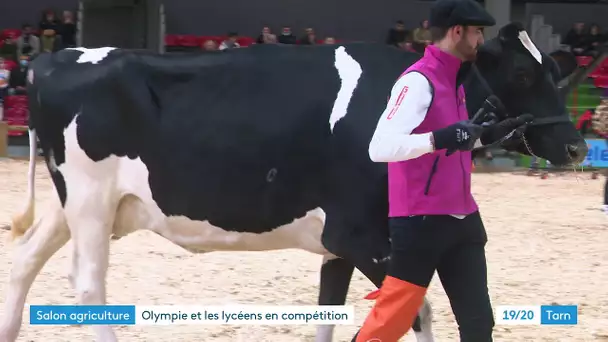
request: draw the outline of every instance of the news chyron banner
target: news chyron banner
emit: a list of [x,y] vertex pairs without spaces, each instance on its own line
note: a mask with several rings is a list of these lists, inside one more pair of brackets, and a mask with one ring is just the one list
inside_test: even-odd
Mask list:
[[129,305],[97,305],[93,306],[79,305],[30,305],[30,324],[35,325],[327,325],[354,325],[354,306],[262,306],[240,305],[216,306],[151,306]]
[[[210,306],[151,306],[129,305],[30,305],[30,325],[37,325],[355,325],[354,306],[266,306],[244,305]],[[504,305],[495,307],[496,325],[578,325],[578,305]],[[369,312],[360,313],[365,317]]]

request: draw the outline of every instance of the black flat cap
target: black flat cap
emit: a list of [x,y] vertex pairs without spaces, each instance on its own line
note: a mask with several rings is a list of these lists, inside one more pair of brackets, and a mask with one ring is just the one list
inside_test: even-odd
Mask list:
[[434,27],[447,28],[458,25],[483,26],[494,26],[496,23],[495,19],[491,16],[481,4],[474,0],[437,0],[433,5],[430,12],[429,25]]

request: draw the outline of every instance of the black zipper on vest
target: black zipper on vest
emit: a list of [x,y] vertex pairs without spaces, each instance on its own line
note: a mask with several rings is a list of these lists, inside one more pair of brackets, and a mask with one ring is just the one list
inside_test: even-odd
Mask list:
[[[467,199],[466,190],[466,173],[464,163],[463,161],[464,155],[463,153],[460,153],[459,157],[461,166],[462,173],[462,177],[463,183],[462,181],[463,191],[463,202],[466,206]],[[458,88],[459,86],[457,85],[456,95],[457,107],[457,111],[459,111],[460,103],[460,100],[458,92]]]
[[436,173],[439,156],[436,156],[436,157],[433,163],[429,177],[427,181],[424,194],[427,195],[429,191],[432,179],[435,173]]

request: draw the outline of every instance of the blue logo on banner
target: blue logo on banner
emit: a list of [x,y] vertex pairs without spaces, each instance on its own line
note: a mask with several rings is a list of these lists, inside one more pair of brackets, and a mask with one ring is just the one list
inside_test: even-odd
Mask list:
[[541,325],[576,325],[578,322],[578,314],[576,305],[541,305]]
[[30,305],[30,324],[35,325],[135,325],[135,305],[38,305]]
[[586,142],[589,149],[586,160],[581,164],[585,166],[598,167],[602,168],[604,167],[608,167],[608,145],[606,140],[598,139],[587,139]]

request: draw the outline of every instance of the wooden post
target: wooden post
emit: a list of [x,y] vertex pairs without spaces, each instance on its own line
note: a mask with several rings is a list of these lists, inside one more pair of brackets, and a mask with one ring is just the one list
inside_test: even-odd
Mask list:
[[8,157],[8,124],[4,121],[0,121],[0,158],[4,158]]

